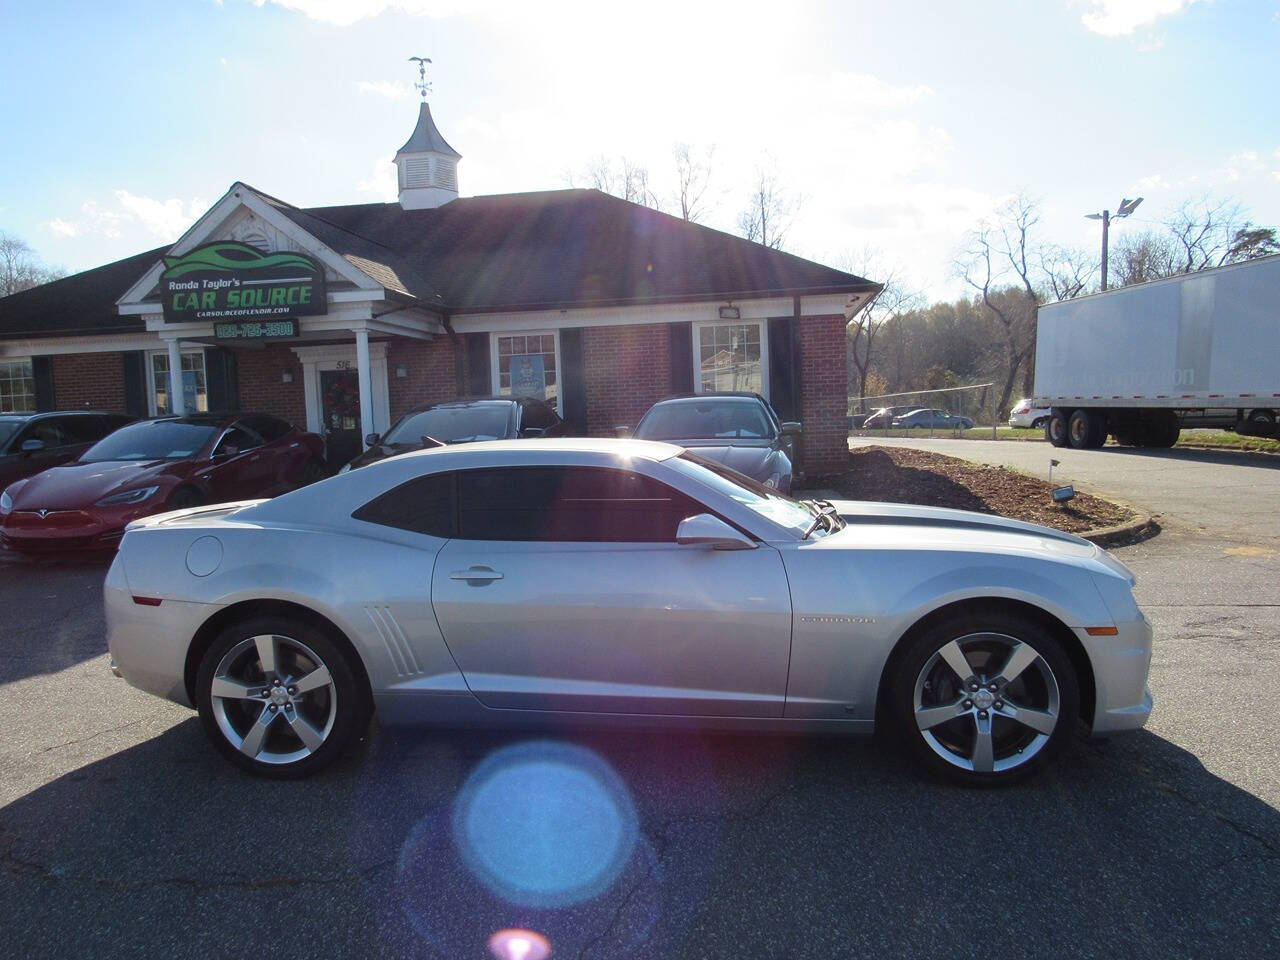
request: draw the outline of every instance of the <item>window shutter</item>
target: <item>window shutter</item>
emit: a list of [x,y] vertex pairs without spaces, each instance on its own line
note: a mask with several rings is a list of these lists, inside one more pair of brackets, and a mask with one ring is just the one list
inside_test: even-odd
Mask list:
[[234,352],[225,348],[206,348],[205,355],[207,404],[210,411],[221,412],[239,412],[237,356]]
[[587,429],[587,397],[585,379],[585,361],[582,328],[562,328],[560,332],[560,354],[561,365],[559,390],[563,401],[563,419],[571,425],[577,433],[585,434]]
[[490,337],[487,333],[468,333],[464,335],[468,367],[468,396],[488,396],[496,392],[492,384],[492,378],[490,358]]
[[31,359],[34,383],[36,412],[46,412],[56,409],[56,402],[54,392],[52,358],[48,356],[38,356]]
[[146,364],[147,358],[145,351],[131,351],[122,353],[125,408],[126,413],[139,417],[148,417],[150,410],[147,394]]
[[673,394],[689,394],[694,392],[693,371],[693,339],[692,324],[687,322],[669,324],[670,387]]
[[800,367],[796,339],[795,319],[791,317],[775,317],[768,320],[768,369],[770,402],[781,420],[800,420]]

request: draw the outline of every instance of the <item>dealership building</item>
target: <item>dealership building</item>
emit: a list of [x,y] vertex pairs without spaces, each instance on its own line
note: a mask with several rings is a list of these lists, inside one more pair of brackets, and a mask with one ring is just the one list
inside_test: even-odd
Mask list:
[[0,299],[0,410],[103,409],[148,416],[208,410],[273,413],[323,435],[335,465],[358,453],[365,435],[381,431],[416,404],[469,396],[523,394],[547,398],[571,422],[590,435],[611,436],[618,425],[633,425],[652,403],[671,394],[743,389],[764,394],[782,418],[803,422],[804,467],[814,473],[837,469],[846,461],[846,322],[879,291],[876,283],[590,189],[459,197],[459,154],[442,138],[424,101],[413,134],[396,155],[399,202],[301,208],[238,181],[175,243]]

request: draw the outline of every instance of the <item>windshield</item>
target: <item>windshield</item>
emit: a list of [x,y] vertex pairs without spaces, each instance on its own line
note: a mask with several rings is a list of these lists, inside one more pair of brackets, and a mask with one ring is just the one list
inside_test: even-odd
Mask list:
[[1,450],[14,434],[25,422],[25,420],[13,419],[0,419],[0,448]]
[[814,518],[814,512],[803,503],[786,496],[731,469],[686,450],[681,454],[666,461],[673,468],[739,503],[767,519],[799,534],[808,529]]
[[137,423],[121,428],[97,443],[82,455],[80,462],[167,460],[184,459],[193,455],[205,445],[219,429],[217,424],[168,420]]
[[683,401],[654,405],[643,418],[633,435],[638,439],[670,441],[692,439],[767,439],[773,436],[772,426],[759,402],[745,399],[739,400],[710,399],[705,401]]
[[507,404],[489,406],[453,407],[437,407],[409,415],[392,429],[384,440],[388,445],[420,445],[424,436],[448,443],[501,439],[508,435],[512,406]]

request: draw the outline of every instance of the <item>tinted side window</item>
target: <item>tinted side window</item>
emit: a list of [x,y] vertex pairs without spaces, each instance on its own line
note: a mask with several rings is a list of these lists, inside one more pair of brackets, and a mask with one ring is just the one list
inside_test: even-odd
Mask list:
[[458,536],[465,539],[523,541],[674,542],[679,521],[705,509],[689,498],[659,482],[632,472],[605,468],[533,467],[469,471],[458,473]]
[[277,418],[264,415],[244,418],[244,424],[259,434],[265,442],[272,442],[282,437],[291,431],[292,427],[287,423]]
[[110,432],[107,425],[107,418],[99,415],[79,415],[60,418],[59,422],[67,443],[73,444],[95,442]]
[[262,441],[258,436],[240,424],[232,426],[218,443],[214,451],[215,455],[226,452],[228,447],[233,447],[241,451],[249,450],[261,445]]
[[21,436],[18,446],[29,440],[40,440],[46,450],[52,449],[75,442],[67,437],[66,432],[60,427],[59,418],[44,418],[31,423]]
[[455,492],[454,475],[446,473],[415,478],[381,495],[355,511],[352,516],[358,520],[443,538],[453,537],[455,513]]

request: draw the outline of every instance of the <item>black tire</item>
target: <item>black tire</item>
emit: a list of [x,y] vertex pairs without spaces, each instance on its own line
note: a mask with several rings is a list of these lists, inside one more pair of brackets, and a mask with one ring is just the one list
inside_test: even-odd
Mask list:
[[1062,410],[1054,408],[1044,427],[1046,440],[1052,445],[1060,448],[1068,445],[1067,422],[1067,417]]
[[1272,437],[1277,436],[1275,414],[1270,410],[1258,409],[1250,412],[1246,421],[1249,426],[1249,433],[1257,436]]
[[170,510],[179,510],[202,506],[205,502],[205,496],[196,488],[188,486],[182,486],[173,491],[166,503],[166,508]]
[[[348,660],[348,654],[328,632],[301,621],[271,616],[247,619],[224,629],[205,652],[196,674],[195,699],[204,731],[224,757],[245,770],[265,778],[285,779],[309,776],[335,761],[368,719],[368,699]],[[213,683],[216,675],[246,687],[252,697],[214,697]],[[328,670],[329,685],[294,694],[290,681],[304,680],[320,668]],[[255,638],[271,637],[275,670],[265,670]],[[253,748],[247,743],[255,728],[255,720],[266,729],[253,756],[245,752]],[[296,731],[295,719],[310,725],[311,746]],[[276,706],[275,696],[289,703]],[[257,696],[270,689],[273,697]],[[252,691],[259,684],[264,690]]]
[[1040,417],[1033,421],[1031,425],[1031,429],[1041,429],[1046,427],[1050,419],[1049,417]]
[[1078,409],[1072,412],[1067,425],[1068,444],[1075,449],[1089,449],[1095,446],[1095,440],[1098,430],[1096,421],[1098,417],[1083,409]]
[[[935,776],[966,786],[1003,786],[1019,781],[1056,759],[1072,742],[1079,715],[1079,684],[1072,662],[1059,641],[1035,621],[1012,612],[972,613],[939,622],[909,638],[895,654],[886,684],[882,715],[918,763]],[[970,694],[996,698],[984,714],[991,724],[993,768],[990,772],[975,771],[979,705],[969,698]],[[1016,645],[1027,645],[1037,656],[1005,687],[998,678]],[[957,715],[923,730],[917,719],[917,693],[919,689],[923,709],[956,705]],[[962,652],[973,673],[962,681],[940,653],[954,642],[968,647]],[[1045,734],[1007,716],[1015,702],[1041,726],[1053,725]],[[973,741],[970,758],[963,756],[966,731]],[[980,684],[974,692],[965,681],[972,679]]]
[[1169,411],[1164,411],[1150,418],[1144,425],[1138,436],[1139,446],[1150,448],[1169,448],[1175,445],[1180,435],[1180,424],[1176,414]]
[[300,479],[301,486],[307,486],[319,481],[325,479],[330,475],[330,471],[323,460],[316,458],[309,461],[303,468]]

